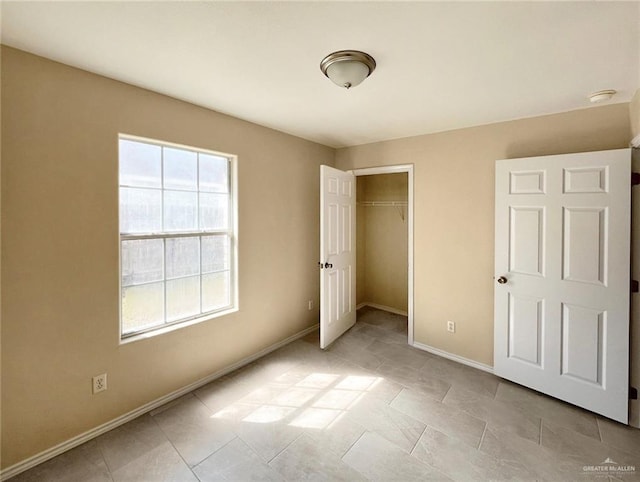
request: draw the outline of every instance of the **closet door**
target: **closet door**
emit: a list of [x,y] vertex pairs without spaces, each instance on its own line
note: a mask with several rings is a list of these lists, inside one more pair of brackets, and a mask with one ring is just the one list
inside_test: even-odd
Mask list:
[[630,149],[496,161],[496,188],[494,369],[497,375],[624,423],[628,420],[629,316],[630,268]]
[[323,165],[321,169],[321,217],[320,282],[321,286],[320,307],[320,347],[325,348],[356,323],[355,299],[356,259],[355,239],[356,233],[355,203],[356,197],[354,175]]

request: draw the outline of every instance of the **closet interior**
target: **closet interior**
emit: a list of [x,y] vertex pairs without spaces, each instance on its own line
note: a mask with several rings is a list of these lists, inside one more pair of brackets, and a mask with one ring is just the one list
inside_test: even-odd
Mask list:
[[365,175],[356,177],[357,224],[356,299],[358,307],[366,305],[405,315],[408,309],[408,173]]

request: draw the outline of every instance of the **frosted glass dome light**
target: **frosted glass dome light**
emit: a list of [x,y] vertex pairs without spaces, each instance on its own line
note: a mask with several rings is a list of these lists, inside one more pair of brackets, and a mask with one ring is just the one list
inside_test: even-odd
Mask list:
[[372,73],[376,67],[376,62],[371,56],[363,52],[351,50],[342,50],[330,54],[323,59],[320,65],[322,72],[337,85],[348,89],[358,85]]
[[611,89],[606,89],[608,90],[603,90],[591,93],[588,97],[591,103],[597,103],[610,100],[618,91]]

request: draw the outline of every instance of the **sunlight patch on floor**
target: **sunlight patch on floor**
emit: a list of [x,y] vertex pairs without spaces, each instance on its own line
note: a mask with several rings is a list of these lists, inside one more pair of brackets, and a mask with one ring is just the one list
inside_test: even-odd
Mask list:
[[[381,377],[324,373],[311,373],[293,386],[273,396],[267,403],[251,403],[257,397],[266,396],[275,388],[268,383],[215,413],[211,418],[237,420],[244,422],[266,424],[289,420],[289,426],[322,430],[329,429],[379,384],[383,381]],[[286,378],[290,375],[285,373],[274,379],[276,383]]]
[[268,423],[277,422],[284,419],[296,410],[294,407],[283,407],[268,405],[262,405],[242,420],[246,422],[263,423]]

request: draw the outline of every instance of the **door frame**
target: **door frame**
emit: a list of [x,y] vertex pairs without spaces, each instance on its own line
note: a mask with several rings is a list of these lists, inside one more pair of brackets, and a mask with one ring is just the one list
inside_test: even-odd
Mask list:
[[408,173],[408,197],[407,204],[408,208],[407,212],[408,256],[408,333],[408,344],[413,347],[414,341],[414,164],[405,164],[401,165],[393,165],[355,169],[348,171],[357,177],[362,176],[382,174]]

